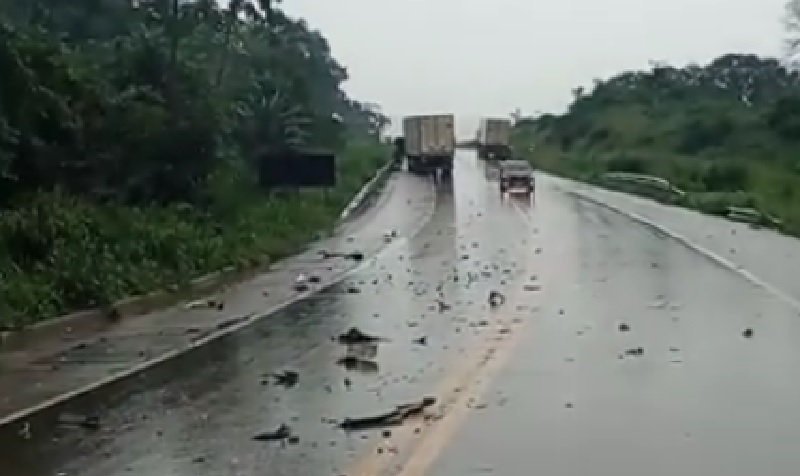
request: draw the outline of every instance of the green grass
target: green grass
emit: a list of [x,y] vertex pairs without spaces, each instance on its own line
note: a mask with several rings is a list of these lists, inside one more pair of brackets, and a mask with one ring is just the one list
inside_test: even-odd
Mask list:
[[[727,113],[735,131],[714,145],[703,147],[699,150],[687,150],[698,126],[698,116],[712,123],[720,105],[716,104],[673,105],[649,111],[638,105],[624,105],[605,108],[581,115],[567,115],[581,124],[575,139],[565,147],[552,128],[521,127],[516,130],[513,141],[515,149],[541,169],[561,176],[602,185],[597,178],[603,173],[619,171],[641,173],[664,178],[687,194],[675,204],[711,214],[723,215],[728,206],[751,207],[782,220],[780,231],[800,237],[800,174],[796,165],[797,145],[778,142],[759,122],[761,111],[746,111],[729,109]],[[656,198],[640,190],[638,194]]]
[[268,197],[253,187],[242,187],[247,180],[245,167],[234,160],[225,161],[227,169],[218,171],[211,181],[211,207],[203,210],[186,205],[167,207],[133,208],[110,204],[104,205],[56,192],[38,194],[0,216],[0,325],[19,327],[72,311],[107,305],[121,298],[173,287],[228,266],[247,268],[297,252],[320,233],[332,230],[342,210],[359,189],[388,158],[387,149],[375,144],[353,144],[340,157],[337,188],[328,192],[308,191]]

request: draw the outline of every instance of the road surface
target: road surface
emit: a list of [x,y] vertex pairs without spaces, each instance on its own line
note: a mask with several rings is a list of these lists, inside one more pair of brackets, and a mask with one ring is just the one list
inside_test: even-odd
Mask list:
[[[534,204],[501,196],[475,157],[465,152],[458,157],[453,189],[437,189],[435,209],[418,234],[404,233],[344,282],[146,375],[113,394],[62,411],[97,416],[100,428],[88,429],[68,425],[39,427],[2,437],[0,467],[7,476],[194,475],[434,475],[438,476],[543,474],[548,475],[790,475],[800,463],[798,411],[800,388],[791,377],[800,362],[798,310],[735,273],[621,215],[568,194],[570,184],[543,178]],[[368,416],[429,395],[438,399],[425,416],[410,417],[403,425],[348,433],[335,425],[346,418]],[[385,338],[377,344],[347,348],[334,338],[351,327]],[[291,428],[291,437],[281,442],[253,440],[254,436],[284,424]],[[279,385],[271,375],[289,370],[298,374],[296,385]],[[493,309],[486,302],[491,291],[501,291],[506,301]],[[350,369],[336,362],[345,355],[357,356]]]

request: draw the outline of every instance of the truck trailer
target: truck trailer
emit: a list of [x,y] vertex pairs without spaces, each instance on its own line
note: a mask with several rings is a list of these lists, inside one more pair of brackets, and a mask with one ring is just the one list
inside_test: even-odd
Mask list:
[[435,115],[426,115],[408,116],[403,119],[403,136],[405,140],[405,153],[409,172],[421,175],[439,175],[445,179],[451,177],[455,152],[454,114],[437,114]]
[[477,137],[478,157],[484,160],[507,160],[512,158],[512,153],[510,143],[512,124],[510,120],[497,118],[485,118],[480,121]]

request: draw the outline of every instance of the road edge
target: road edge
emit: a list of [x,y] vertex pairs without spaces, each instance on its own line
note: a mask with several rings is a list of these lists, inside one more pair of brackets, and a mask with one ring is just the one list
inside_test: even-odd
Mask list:
[[[321,284],[307,291],[291,297],[257,314],[250,316],[234,325],[214,332],[179,349],[172,350],[120,372],[90,383],[74,390],[63,393],[36,404],[0,417],[0,432],[5,431],[10,426],[21,421],[31,419],[55,407],[66,404],[76,399],[88,396],[107,387],[136,377],[144,372],[151,370],[216,341],[236,333],[263,319],[268,317],[297,302],[307,299],[336,285],[343,280],[369,266],[375,258],[405,241],[398,240],[387,244],[370,257],[360,263],[333,276]],[[436,205],[435,200],[431,205],[429,211],[413,230],[403,238],[412,238],[421,232],[433,216]],[[377,183],[370,181],[371,187]]]
[[703,256],[716,264],[737,274],[800,312],[800,302],[752,273],[743,267],[712,251],[700,245],[688,238],[666,227],[638,214],[608,203],[579,191],[563,191],[567,194],[609,210],[654,230],[679,243],[694,252]]
[[[108,309],[98,308],[82,310],[45,320],[19,331],[13,331],[4,335],[0,332],[0,348],[8,349],[23,348],[27,343],[45,338],[54,334],[69,334],[80,328],[84,332],[101,331],[113,325],[120,319],[132,319],[144,314],[173,306],[184,300],[194,299],[217,292],[229,286],[241,283],[269,270],[269,268],[299,253],[273,260],[265,254],[255,266],[243,268],[229,266],[206,274],[193,279],[184,285],[175,287],[166,291],[157,291],[142,295],[136,295],[123,298],[110,305]],[[375,172],[372,178],[362,186],[340,215],[338,227],[349,218],[354,210],[363,206],[374,193],[381,191],[380,184],[384,182],[385,176],[390,169],[391,161]],[[302,248],[307,248],[320,240],[315,240],[305,244]]]

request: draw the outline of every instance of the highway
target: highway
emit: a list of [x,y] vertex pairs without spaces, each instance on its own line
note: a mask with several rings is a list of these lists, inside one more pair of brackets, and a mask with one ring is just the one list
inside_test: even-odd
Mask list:
[[[31,435],[0,434],[0,471],[4,476],[225,475],[315,476],[616,475],[697,475],[708,476],[795,475],[800,459],[796,447],[800,437],[800,383],[790,376],[800,363],[799,286],[791,278],[791,257],[800,255],[800,247],[794,240],[541,175],[534,200],[501,196],[489,170],[469,152],[460,151],[452,185],[435,188],[421,178],[405,175],[396,178],[376,207],[345,228],[341,241],[375,254],[337,285],[293,304],[188,355],[166,363],[123,386],[58,412],[97,416],[98,426],[63,425],[37,426]],[[289,282],[298,269],[312,274],[316,262],[305,259],[226,297],[226,314],[267,309],[263,288]],[[584,197],[589,196],[648,217],[738,264],[764,279],[766,287],[669,237]],[[432,396],[437,403],[395,425],[349,432],[337,426],[345,420],[378,414]],[[352,328],[380,338],[375,342],[345,345],[336,337]],[[285,425],[286,435],[278,441],[265,441],[264,434]],[[27,396],[7,400],[7,411],[18,410]],[[503,297],[493,307],[488,300],[493,291]],[[134,345],[146,345],[147,336],[140,336]],[[382,238],[392,228],[398,237]]]

